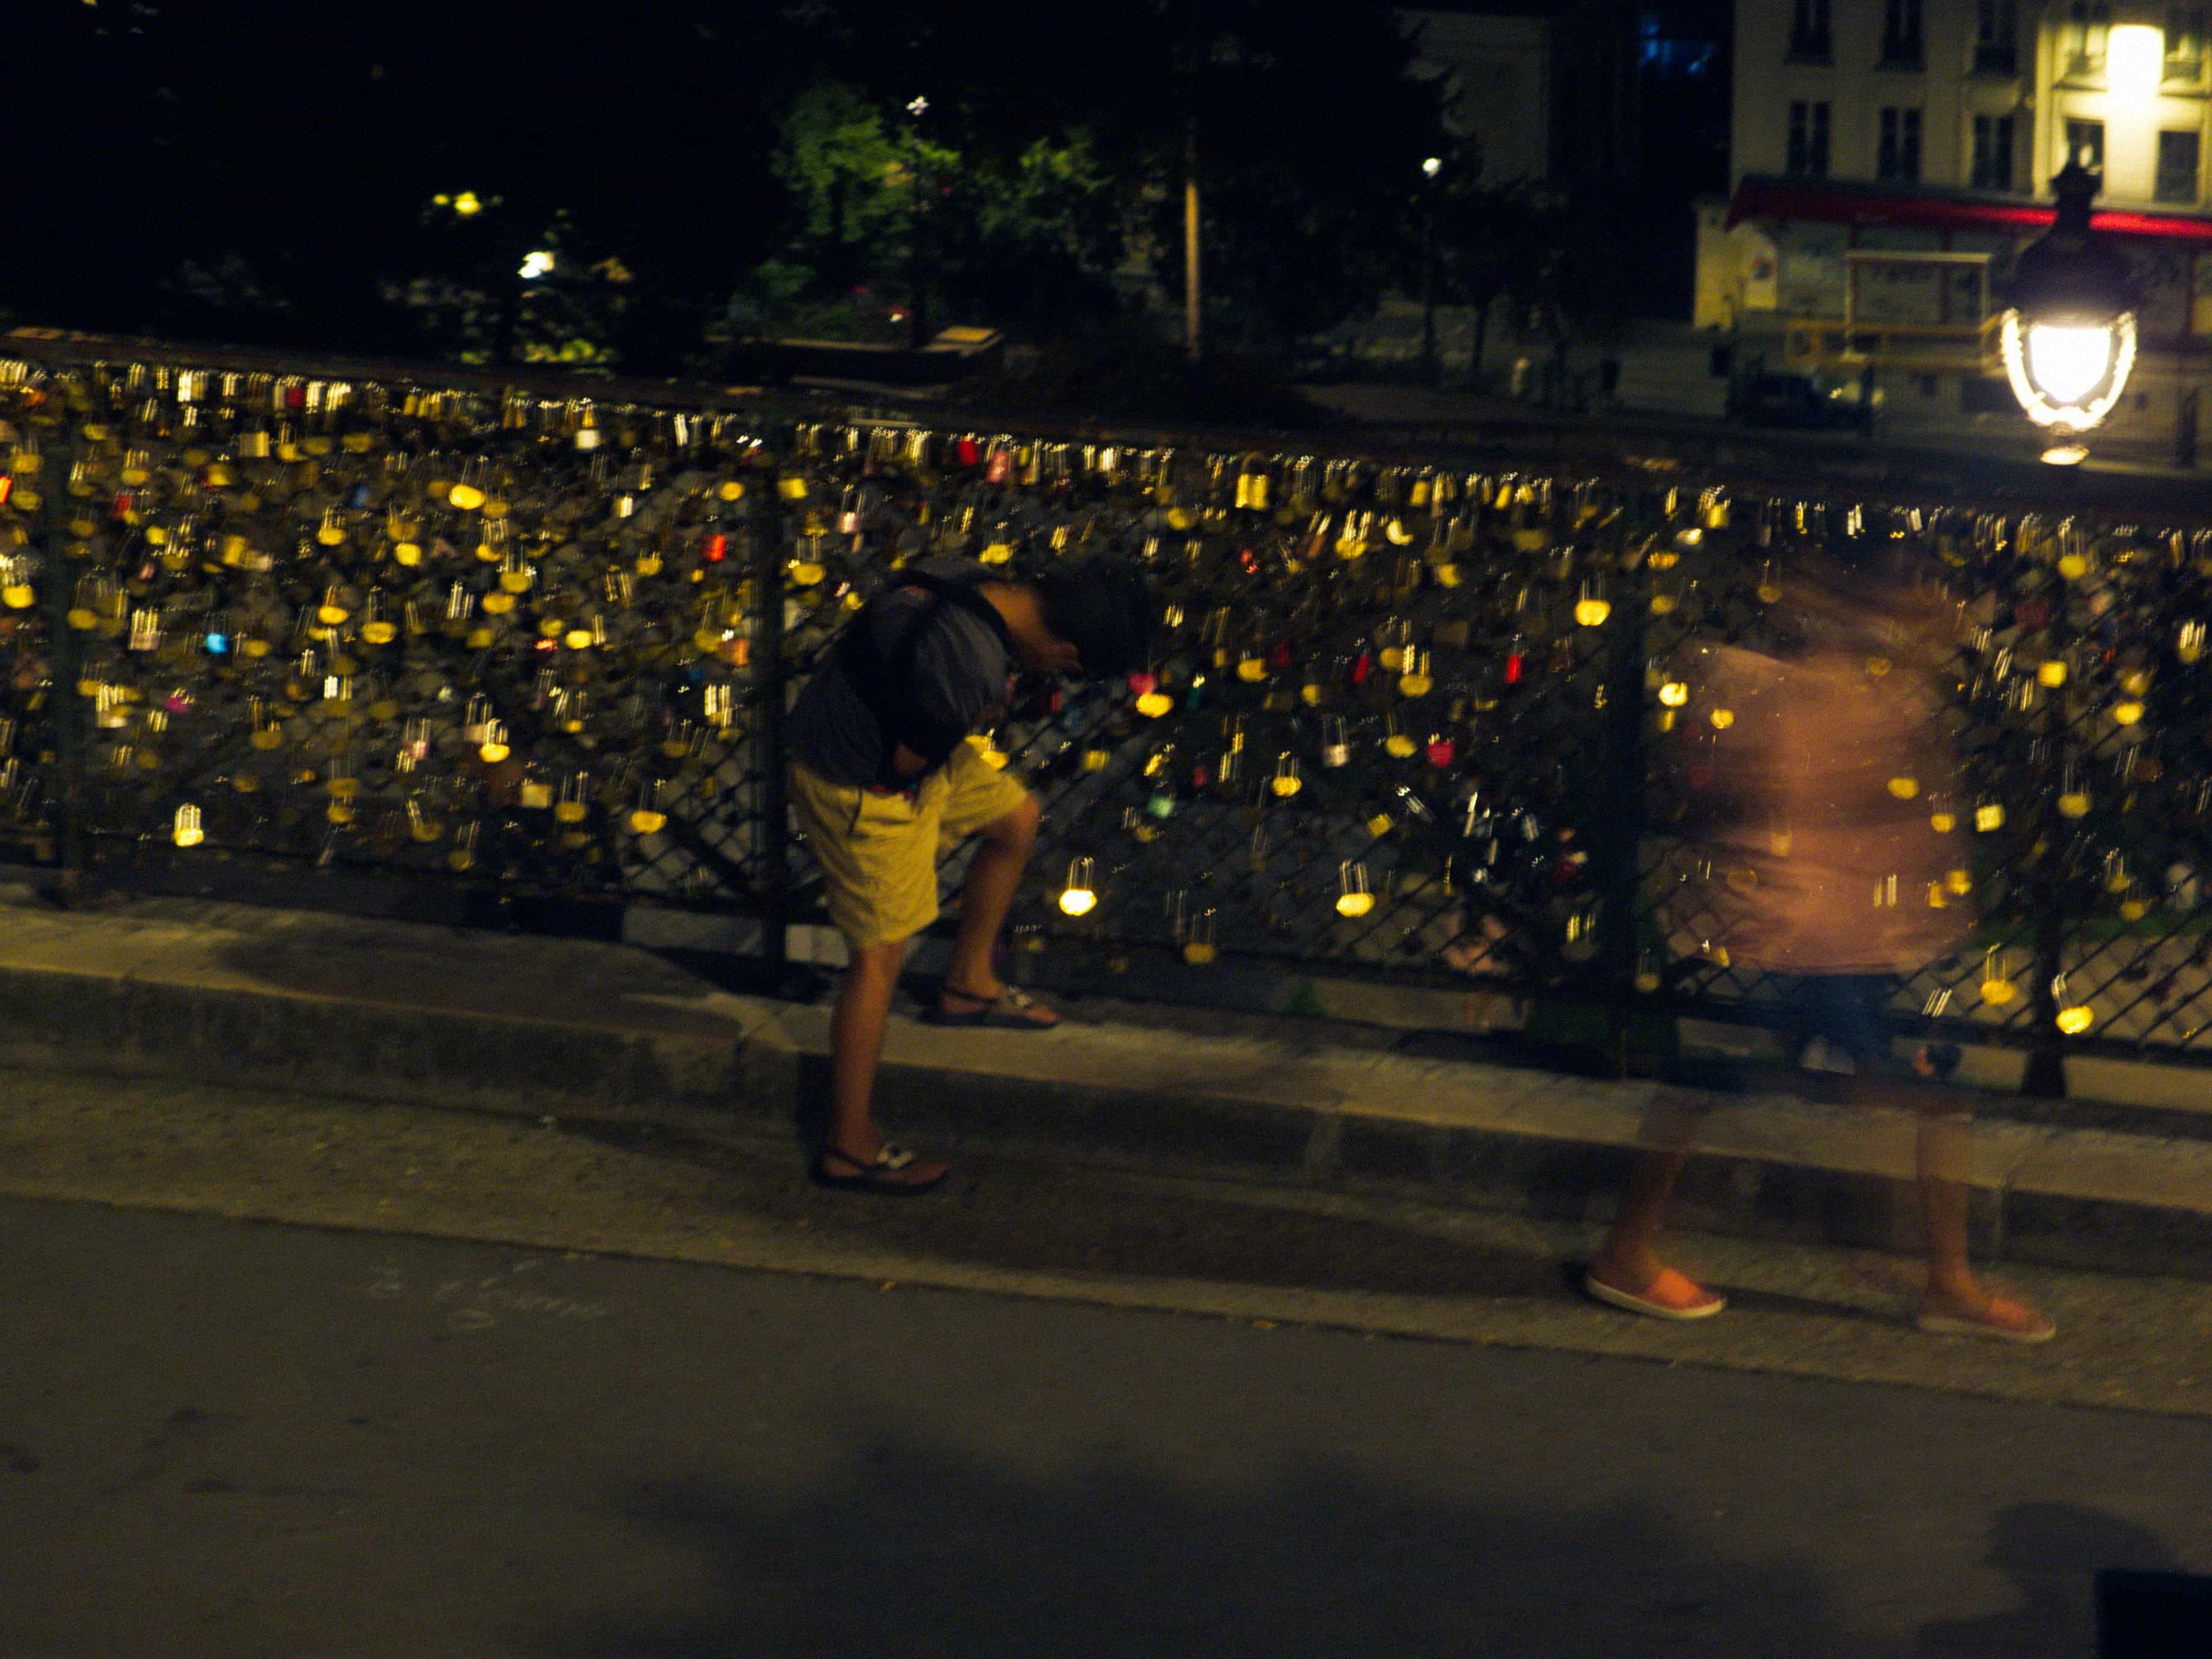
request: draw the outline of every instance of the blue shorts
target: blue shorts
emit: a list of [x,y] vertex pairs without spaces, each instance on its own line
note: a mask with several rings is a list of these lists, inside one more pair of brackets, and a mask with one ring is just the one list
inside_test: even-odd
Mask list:
[[[1783,1029],[1795,1060],[1816,1036],[1850,1056],[1857,1076],[1897,1074],[1904,1070],[1893,1058],[1887,1011],[1899,981],[1892,975],[1822,974],[1782,977]],[[1755,1064],[1742,1057],[1729,1055],[1684,1055],[1670,1064],[1666,1080],[1682,1085],[1740,1094],[1749,1088]]]

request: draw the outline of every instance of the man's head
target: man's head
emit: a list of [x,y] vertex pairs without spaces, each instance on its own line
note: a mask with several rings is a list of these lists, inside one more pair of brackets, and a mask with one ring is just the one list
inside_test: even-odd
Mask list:
[[1094,556],[1048,568],[1036,582],[1045,629],[1052,637],[1052,647],[1025,654],[1024,667],[1037,672],[1080,674],[1088,678],[1108,678],[1134,672],[1146,665],[1157,605],[1141,568],[1130,559],[1105,556]]

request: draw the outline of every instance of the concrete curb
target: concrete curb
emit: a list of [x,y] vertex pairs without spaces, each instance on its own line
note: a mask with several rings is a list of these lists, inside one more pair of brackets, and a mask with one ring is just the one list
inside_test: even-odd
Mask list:
[[[652,951],[616,944],[466,933],[426,925],[158,899],[88,913],[0,902],[0,1066],[228,1082],[336,1096],[517,1114],[661,1122],[696,1131],[745,1122],[791,1129],[820,1098],[827,1073],[828,1010],[732,994]],[[935,1146],[1014,1148],[1080,1160],[1411,1195],[1575,1220],[1604,1217],[1632,1161],[1656,1087],[1391,1051],[1338,1043],[1322,1021],[1293,1040],[1224,1012],[1215,1033],[1092,1022],[1073,1017],[1054,1032],[974,1032],[894,1019],[878,1100],[889,1127]],[[1974,1218],[1980,1245],[1992,1257],[2212,1278],[2212,1142],[2103,1121],[2094,1127],[2007,1117],[1993,1097],[1973,1149]],[[1778,1094],[1712,1099],[1679,1203],[1684,1226],[1805,1242],[1911,1248],[1912,1118]]]

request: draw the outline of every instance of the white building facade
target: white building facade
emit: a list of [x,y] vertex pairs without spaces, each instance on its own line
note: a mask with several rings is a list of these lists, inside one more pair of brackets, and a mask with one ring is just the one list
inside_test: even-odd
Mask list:
[[[2050,179],[2071,155],[2103,174],[2096,223],[2118,240],[2146,285],[2143,339],[2166,368],[2151,369],[2129,410],[2138,428],[2172,414],[2153,405],[2176,394],[2181,365],[2212,336],[2211,64],[2205,3],[2137,3],[2136,0],[1738,0],[1735,10],[1731,199],[1700,216],[1697,320],[1702,325],[1836,344],[1845,338],[1807,325],[1847,319],[1869,331],[1855,336],[1861,352],[1885,363],[1911,349],[1917,329],[1932,349],[1945,331],[1969,331],[1990,309],[2013,256],[2049,226]],[[1988,394],[1964,373],[1911,378],[1916,396],[1972,405]]]

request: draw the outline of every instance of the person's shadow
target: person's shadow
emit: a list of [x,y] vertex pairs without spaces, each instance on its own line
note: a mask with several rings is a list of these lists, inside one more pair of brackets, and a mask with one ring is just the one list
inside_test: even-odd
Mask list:
[[2055,1503],[2020,1503],[2001,1510],[1992,1524],[1989,1562],[2012,1580],[2023,1603],[2015,1612],[1929,1623],[1920,1631],[1917,1659],[2053,1659],[2057,1656],[2092,1656],[2096,1650],[2094,1576],[2100,1568],[2118,1567],[2160,1571],[2175,1570],[2179,1565],[2156,1536],[2140,1526],[2088,1508]]
[[989,1659],[1000,1655],[1069,1659],[1327,1659],[1403,1655],[1437,1659],[1530,1656],[1618,1659],[1839,1659],[1857,1652],[1818,1567],[1783,1550],[1714,1553],[1655,1503],[1490,1502],[1293,1452],[1260,1481],[1226,1487],[1179,1478],[1107,1449],[1049,1468],[1011,1471],[863,1416],[845,1428],[850,1458],[829,1479],[788,1484],[742,1469],[644,1480],[608,1493],[611,1510],[644,1545],[697,1560],[678,1595],[612,1580],[594,1610],[552,1619],[516,1648],[551,1659]]

